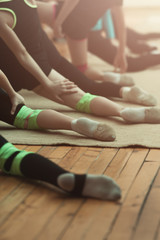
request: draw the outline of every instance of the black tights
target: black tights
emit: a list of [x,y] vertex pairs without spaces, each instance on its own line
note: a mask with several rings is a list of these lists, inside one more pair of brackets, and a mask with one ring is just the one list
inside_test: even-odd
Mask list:
[[72,81],[80,88],[84,91],[93,94],[105,97],[116,97],[120,98],[120,92],[121,86],[118,85],[113,83],[107,82],[100,82],[100,83],[89,79],[75,67],[71,64],[64,58],[62,56],[60,63],[58,64],[60,65],[55,68],[54,69],[70,80]]

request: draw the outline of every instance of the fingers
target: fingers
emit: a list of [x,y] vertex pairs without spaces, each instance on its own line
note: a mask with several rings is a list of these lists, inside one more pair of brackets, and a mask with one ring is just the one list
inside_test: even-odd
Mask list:
[[66,79],[65,79],[61,86],[62,88],[63,93],[74,93],[78,92],[78,88],[76,84],[75,86],[75,83],[72,82]]
[[15,113],[16,109],[19,104],[25,104],[25,101],[23,97],[17,93],[16,93],[13,98],[11,98],[12,105],[11,112],[12,115]]
[[63,82],[65,85],[72,85],[77,86],[75,83],[67,79],[64,79]]
[[14,104],[13,106],[12,104],[11,115],[14,115],[17,105]]
[[119,64],[116,65],[115,63],[114,68],[114,72],[119,73],[125,73],[127,69],[127,66],[125,65],[117,65]]

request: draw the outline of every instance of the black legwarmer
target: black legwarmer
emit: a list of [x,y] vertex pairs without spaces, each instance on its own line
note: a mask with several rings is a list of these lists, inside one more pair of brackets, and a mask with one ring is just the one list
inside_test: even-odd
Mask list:
[[[24,157],[21,163],[21,171],[23,175],[29,178],[36,179],[34,180],[39,180],[50,183],[59,188],[60,188],[57,182],[57,179],[61,174],[70,173],[64,169],[60,167],[56,164],[48,159],[38,154],[32,153],[30,153]],[[71,193],[75,195],[79,196],[83,193],[82,192],[85,182],[86,176],[85,174],[81,175],[74,174],[75,176],[75,184],[74,189],[70,192],[68,193]]]
[[[3,171],[8,174],[13,174],[12,169],[12,164],[21,170],[17,172],[14,171],[14,175],[22,175],[26,177],[31,179],[43,181],[51,184],[59,188],[61,188],[60,187],[57,182],[58,177],[62,174],[68,173],[70,173],[53,162],[46,158],[38,154],[34,153],[24,152],[27,154],[21,155],[21,160],[18,156],[18,154],[22,151],[12,146],[14,145],[11,144],[7,145],[6,150],[4,150],[5,146],[8,142],[4,137],[0,135],[0,166],[1,166]],[[75,177],[75,182],[73,190],[69,192],[67,192],[76,196],[82,196],[82,193],[84,186],[86,178],[86,174],[75,174],[73,173]],[[10,149],[8,148],[11,148],[11,153],[12,154],[8,155]],[[6,156],[8,157],[5,157],[5,151],[7,151]],[[1,165],[1,160],[2,160],[2,164]],[[3,151],[2,149],[3,146]]]

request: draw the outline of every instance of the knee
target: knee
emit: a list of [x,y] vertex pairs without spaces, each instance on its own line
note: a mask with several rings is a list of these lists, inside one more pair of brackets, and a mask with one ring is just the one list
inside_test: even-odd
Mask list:
[[39,114],[42,110],[32,110],[32,109],[25,106],[23,106],[18,113],[15,118],[14,122],[14,126],[18,128],[25,129],[29,129],[33,130],[40,129],[40,128],[37,123],[37,118]]
[[94,95],[93,95],[89,93],[86,93],[79,101],[76,105],[76,110],[80,111],[81,112],[87,113],[91,113],[90,104],[92,100],[96,97],[98,96]]

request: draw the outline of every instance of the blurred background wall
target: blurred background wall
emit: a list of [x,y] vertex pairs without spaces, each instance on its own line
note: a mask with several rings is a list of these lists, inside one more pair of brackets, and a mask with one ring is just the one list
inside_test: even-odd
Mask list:
[[124,0],[124,6],[125,6],[129,7],[127,6],[140,7],[149,7],[160,6],[160,0]]

